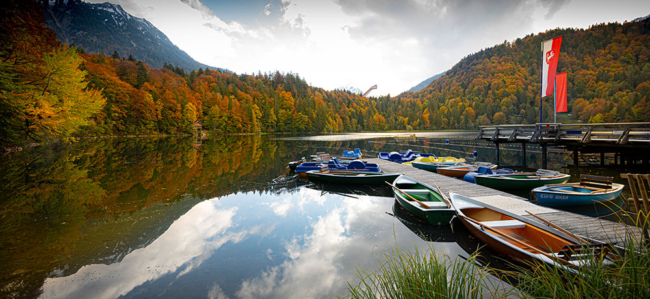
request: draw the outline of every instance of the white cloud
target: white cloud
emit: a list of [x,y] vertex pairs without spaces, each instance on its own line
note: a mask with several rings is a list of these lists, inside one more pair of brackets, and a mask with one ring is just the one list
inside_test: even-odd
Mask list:
[[523,1],[441,0],[334,0],[330,1],[296,0],[282,3],[282,7],[276,10],[273,3],[266,4],[262,12],[251,10],[251,14],[272,18],[273,22],[241,23],[234,21],[226,23],[217,16],[228,15],[229,11],[211,10],[205,5],[210,0],[182,0],[145,0],[136,2],[132,0],[108,0],[120,4],[133,15],[145,17],[167,35],[176,44],[197,60],[208,65],[227,68],[239,73],[272,72],[276,70],[297,73],[313,85],[330,89],[351,85],[364,90],[374,84],[379,86],[371,95],[400,93],[427,78],[450,68],[465,56],[483,49],[530,34],[558,27],[585,27],[599,22],[631,19],[640,16],[636,11],[649,11],[650,2],[629,1],[622,3],[608,1],[530,0]]
[[172,224],[167,231],[147,247],[135,250],[130,253],[120,262],[108,265],[100,264],[87,265],[79,269],[77,273],[64,277],[49,278],[44,282],[42,298],[114,298],[127,294],[136,287],[148,281],[153,281],[164,275],[183,269],[178,276],[185,274],[201,264],[218,248],[228,242],[238,243],[246,237],[247,231],[233,232],[229,231],[233,225],[233,218],[237,212],[237,208],[222,210],[216,209],[216,200],[201,202]]

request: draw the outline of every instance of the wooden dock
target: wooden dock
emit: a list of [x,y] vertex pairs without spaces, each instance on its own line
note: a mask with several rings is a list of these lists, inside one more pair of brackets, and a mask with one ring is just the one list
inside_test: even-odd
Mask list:
[[379,165],[383,172],[400,173],[430,185],[437,184],[444,193],[452,192],[476,199],[522,216],[532,221],[540,222],[524,211],[530,211],[580,236],[608,242],[616,244],[620,244],[625,238],[626,229],[639,236],[641,235],[638,228],[620,223],[553,209],[536,205],[524,198],[501,191],[478,185],[408,166],[376,158],[365,159],[368,163],[375,163]]
[[633,122],[629,123],[567,124],[555,123],[520,124],[481,126],[476,138],[493,142],[496,146],[497,160],[499,156],[499,143],[522,143],[522,165],[526,166],[526,144],[539,144],[542,148],[542,168],[546,168],[547,147],[549,146],[565,148],[573,152],[574,164],[579,165],[579,153],[601,154],[601,166],[604,166],[604,157],[607,152],[615,155],[615,165],[633,165],[639,163],[646,165],[650,164],[647,153],[650,148],[650,122]]

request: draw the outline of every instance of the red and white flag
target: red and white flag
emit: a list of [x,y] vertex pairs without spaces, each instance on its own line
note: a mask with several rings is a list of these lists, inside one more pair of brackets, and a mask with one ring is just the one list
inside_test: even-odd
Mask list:
[[542,46],[543,50],[542,75],[542,92],[541,96],[543,97],[552,94],[554,86],[557,66],[559,58],[562,36],[560,36],[553,39],[545,41]]

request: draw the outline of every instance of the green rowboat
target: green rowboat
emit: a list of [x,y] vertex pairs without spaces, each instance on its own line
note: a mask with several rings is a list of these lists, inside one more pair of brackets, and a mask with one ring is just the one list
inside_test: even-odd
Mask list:
[[440,167],[447,167],[452,166],[456,164],[455,162],[443,163],[420,162],[414,162],[416,161],[412,162],[412,166],[416,168],[425,170],[433,172],[437,172],[437,168]]
[[570,175],[557,172],[539,171],[536,173],[522,173],[504,174],[482,175],[478,175],[474,177],[477,184],[499,190],[506,190],[527,189],[529,190],[549,184],[562,184],[569,180]]
[[394,186],[414,198],[430,207],[426,208],[414,201],[397,190],[393,189],[395,199],[408,211],[417,217],[433,225],[448,225],[455,214],[455,210],[449,206],[435,188],[413,179],[402,175],[393,182]]
[[386,181],[393,181],[402,174],[396,173],[386,173],[362,171],[340,171],[320,172],[313,170],[306,173],[309,180],[325,183],[347,184],[368,185],[372,185],[385,184]]

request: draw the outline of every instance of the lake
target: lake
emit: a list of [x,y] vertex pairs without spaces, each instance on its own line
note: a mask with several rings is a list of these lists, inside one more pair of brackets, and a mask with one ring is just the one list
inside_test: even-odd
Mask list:
[[[431,227],[401,210],[386,187],[360,188],[324,186],[301,181],[287,169],[287,163],[320,151],[336,154],[359,147],[366,157],[375,157],[381,151],[412,151],[464,157],[476,150],[480,161],[496,162],[494,145],[473,139],[476,133],[418,133],[418,137],[395,138],[385,134],[357,134],[334,136],[281,136],[259,135],[211,137],[200,141],[189,138],[119,138],[85,139],[70,145],[58,144],[35,147],[0,159],[0,229],[2,236],[0,243],[0,297],[83,298],[201,297],[216,298],[319,298],[345,294],[348,282],[357,283],[356,269],[377,270],[377,255],[394,246],[425,249],[432,248],[453,258],[473,252],[480,244],[458,223],[452,227]],[[570,156],[557,152],[549,152],[549,168],[568,171],[576,181],[580,173],[617,175],[623,170],[607,168],[563,168],[572,162]],[[520,165],[521,155],[519,144],[501,148],[501,165]],[[539,168],[541,151],[531,146],[527,150],[528,168]],[[495,254],[484,248],[481,253],[489,258]]]

